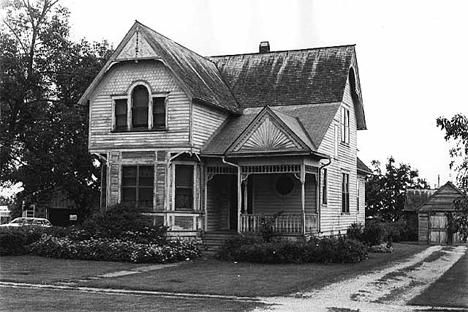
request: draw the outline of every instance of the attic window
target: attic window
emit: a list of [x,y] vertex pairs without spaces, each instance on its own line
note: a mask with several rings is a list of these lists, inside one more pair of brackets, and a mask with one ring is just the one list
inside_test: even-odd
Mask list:
[[164,129],[166,126],[166,98],[164,97],[154,97],[153,100],[153,128],[156,129]]
[[148,90],[143,85],[139,85],[134,88],[132,95],[132,128],[137,129],[143,128],[144,129],[148,129],[148,119],[149,97]]

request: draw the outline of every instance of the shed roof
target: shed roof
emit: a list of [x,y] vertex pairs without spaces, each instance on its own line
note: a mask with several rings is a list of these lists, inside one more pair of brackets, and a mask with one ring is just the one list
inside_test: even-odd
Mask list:
[[358,173],[364,174],[364,175],[368,174],[372,174],[373,173],[371,169],[358,157],[357,160],[357,169]]
[[406,192],[405,201],[405,205],[403,211],[406,212],[412,212],[416,211],[419,206],[428,200],[428,198],[432,196],[436,191],[436,189],[407,189]]

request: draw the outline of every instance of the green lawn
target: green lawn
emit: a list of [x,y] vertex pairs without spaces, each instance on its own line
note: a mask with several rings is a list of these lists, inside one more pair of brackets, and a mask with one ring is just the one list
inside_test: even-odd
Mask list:
[[464,256],[456,263],[439,279],[420,295],[410,301],[410,305],[432,306],[459,307],[468,308],[468,252],[466,252]]
[[294,265],[272,265],[228,262],[213,260],[199,260],[192,262],[186,262],[174,267],[169,267],[159,270],[119,277],[82,281],[77,281],[84,278],[115,271],[132,269],[146,264],[137,264],[91,261],[61,260],[27,256],[17,257],[2,257],[0,271],[1,275],[0,280],[37,283],[51,283],[59,281],[73,281],[82,286],[119,288],[173,292],[246,296],[271,296],[287,294],[319,288],[334,282],[376,269],[380,269],[388,265],[393,261],[402,260],[428,247],[411,244],[394,244],[395,250],[392,254],[370,254],[369,260],[354,264],[334,264],[326,265],[316,264]]

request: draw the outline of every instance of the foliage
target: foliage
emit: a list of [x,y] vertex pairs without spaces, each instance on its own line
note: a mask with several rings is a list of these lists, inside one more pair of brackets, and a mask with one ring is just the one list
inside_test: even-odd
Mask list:
[[115,238],[126,239],[140,243],[164,243],[166,240],[167,227],[161,225],[153,226],[151,218],[143,215],[136,209],[134,205],[117,204],[110,207],[105,211],[100,211],[95,213],[86,220],[80,228],[80,232],[73,234],[85,238],[95,237],[104,238]]
[[29,253],[26,246],[39,240],[42,234],[50,232],[52,228],[34,227],[22,227],[18,228],[6,227],[2,227],[0,230],[0,256],[15,255],[21,255]]
[[[444,137],[446,141],[455,140],[456,142],[455,147],[451,148],[449,152],[453,160],[452,160],[449,167],[458,170],[457,178],[459,186],[466,191],[468,190],[468,122],[468,118],[462,114],[456,114],[450,119],[442,117],[437,118],[437,127],[441,127],[441,130],[445,130],[445,135]],[[456,164],[456,159],[463,159],[461,163]]]
[[410,165],[402,163],[397,167],[394,158],[390,157],[385,167],[386,171],[383,174],[379,161],[371,161],[374,168],[374,173],[366,183],[366,216],[379,217],[386,221],[393,222],[399,220],[403,215],[402,211],[404,207],[405,199],[406,189],[411,188],[429,188],[428,183],[423,179],[418,178],[418,171],[411,168]]
[[109,57],[110,49],[107,43],[91,43],[85,40],[74,42],[70,41],[69,10],[56,4],[58,0],[38,0],[34,2],[23,0],[5,1],[1,4],[6,13],[0,31],[0,61],[1,65],[0,76],[0,144],[2,148],[0,152],[0,182],[23,183],[23,197],[40,205],[50,199],[55,189],[60,186],[77,204],[82,213],[86,214],[99,195],[99,176],[96,158],[87,152],[87,107],[75,105],[79,98]]
[[45,234],[36,242],[29,246],[29,250],[34,254],[41,256],[66,259],[98,260],[105,261],[122,261],[138,263],[163,263],[187,260],[191,260],[200,256],[200,252],[194,242],[188,241],[172,241],[165,244],[154,244],[156,243],[145,244],[139,243],[129,240],[113,238],[92,238],[85,240],[73,240],[67,237],[56,237]]
[[262,216],[260,219],[260,223],[259,232],[264,242],[271,242],[273,238],[275,235],[275,224],[276,220],[283,212],[281,211],[276,213],[271,216]]
[[359,262],[367,258],[367,254],[366,247],[360,242],[340,236],[341,237],[327,237],[321,238],[313,237],[308,242],[300,241],[281,240],[268,242],[263,242],[250,238],[234,238],[226,242],[218,255],[221,259],[233,261],[237,261],[259,263],[348,263]]
[[468,199],[463,197],[454,199],[455,211],[452,215],[450,225],[451,225],[451,229],[453,233],[458,232],[461,236],[462,240],[466,243],[468,239]]
[[346,236],[351,239],[357,240],[358,241],[362,241],[364,229],[364,226],[360,223],[353,223],[348,227],[347,231]]

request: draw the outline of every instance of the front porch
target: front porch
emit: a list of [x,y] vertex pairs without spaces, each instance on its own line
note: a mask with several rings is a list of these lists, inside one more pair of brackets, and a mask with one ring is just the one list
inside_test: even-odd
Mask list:
[[318,234],[319,229],[319,211],[318,206],[320,194],[319,185],[318,166],[313,166],[302,164],[268,164],[257,165],[253,164],[236,166],[232,164],[226,164],[209,165],[205,166],[205,221],[204,228],[205,232],[234,231],[238,233],[255,234],[261,231],[261,224],[271,218],[273,230],[280,235],[290,235],[297,236]]

